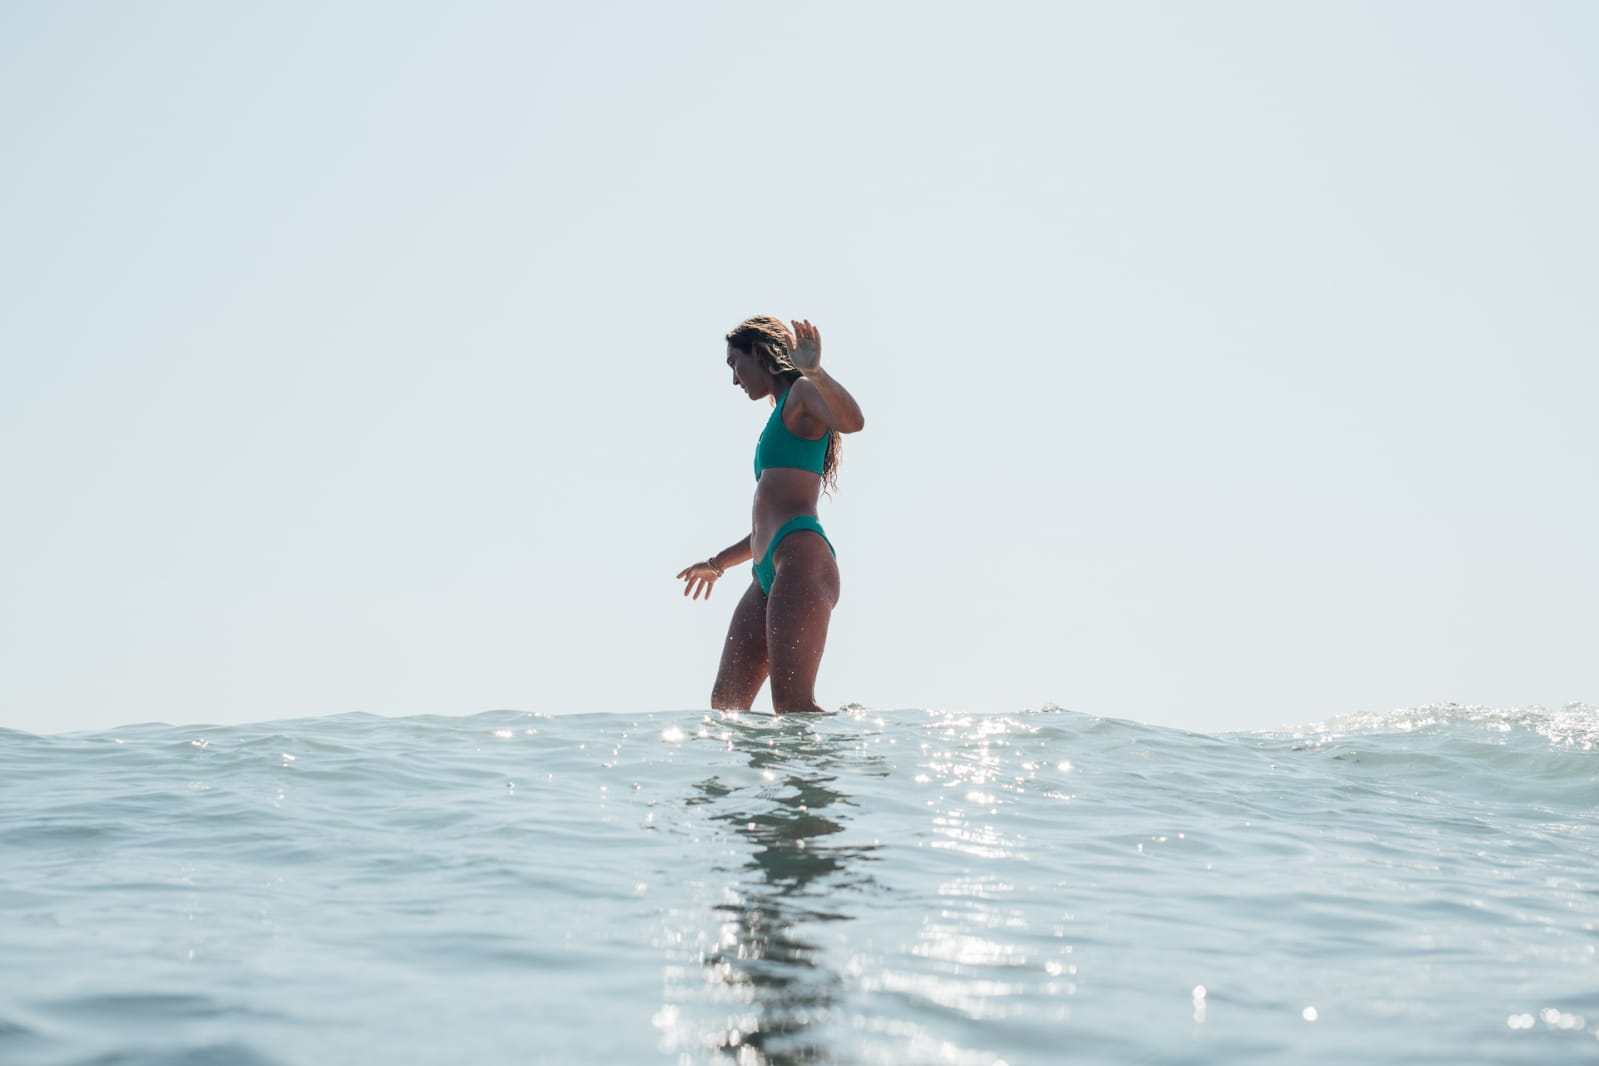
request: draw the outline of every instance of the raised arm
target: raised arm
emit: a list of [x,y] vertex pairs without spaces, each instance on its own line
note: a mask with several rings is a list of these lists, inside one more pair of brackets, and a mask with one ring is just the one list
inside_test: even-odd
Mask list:
[[697,600],[702,593],[708,598],[715,581],[722,576],[726,569],[751,560],[753,556],[750,543],[750,536],[746,535],[742,540],[720,551],[705,561],[692,564],[678,574],[677,578],[686,581],[684,595]]
[[[805,319],[792,323],[796,344],[791,359],[804,373],[803,383],[812,387],[806,388],[797,382],[787,411],[793,411],[796,418],[790,428],[797,431],[820,429],[824,432],[854,433],[864,429],[864,416],[858,404],[848,391],[820,365],[821,345],[819,330]],[[796,412],[794,400],[800,401]]]

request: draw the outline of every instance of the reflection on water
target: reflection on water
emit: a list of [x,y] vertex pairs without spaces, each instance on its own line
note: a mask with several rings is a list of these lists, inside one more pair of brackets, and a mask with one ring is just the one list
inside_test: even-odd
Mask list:
[[0,732],[0,959],[0,1064],[22,1066],[74,1063],[667,1062],[676,1066],[832,1062],[863,1066],[1195,1062],[1337,1066],[1362,1061],[1547,1063],[1593,1061],[1599,1020],[1593,871],[1599,866],[1593,707],[1567,713],[1430,711],[1381,719],[1358,732],[1206,737],[1061,713],[979,717],[949,712],[853,712],[817,719],[682,714],[396,720],[350,717],[256,727],[135,727],[110,735],[42,739]]
[[748,1006],[739,1024],[729,1027],[719,1046],[742,1063],[779,1064],[828,1062],[833,1057],[812,1029],[832,1016],[843,979],[828,966],[816,938],[827,924],[852,920],[846,908],[849,894],[872,883],[863,868],[878,845],[845,843],[837,839],[848,823],[854,804],[845,789],[851,776],[887,773],[859,736],[839,730],[840,719],[757,721],[726,718],[728,743],[759,773],[760,785],[727,784],[715,777],[699,784],[694,802],[712,804],[711,819],[730,827],[747,845],[747,856],[717,910],[724,916],[716,949],[705,954],[704,964]]

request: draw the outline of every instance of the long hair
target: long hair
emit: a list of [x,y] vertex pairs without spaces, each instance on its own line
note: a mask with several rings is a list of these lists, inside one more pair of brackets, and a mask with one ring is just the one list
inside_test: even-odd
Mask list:
[[[768,315],[758,315],[745,320],[725,335],[728,344],[755,357],[766,370],[791,384],[804,375],[791,359],[795,341],[787,325],[781,319]],[[838,487],[838,470],[841,463],[842,435],[836,431],[830,431],[821,475],[823,488],[829,495]]]

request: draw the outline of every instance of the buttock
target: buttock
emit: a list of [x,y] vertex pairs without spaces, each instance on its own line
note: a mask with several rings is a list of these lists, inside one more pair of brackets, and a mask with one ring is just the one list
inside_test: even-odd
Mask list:
[[804,530],[814,532],[821,537],[836,558],[836,552],[817,518],[807,515],[800,515],[785,522],[772,537],[765,555],[753,568],[755,578],[764,594],[769,595],[776,571],[775,553],[782,540],[791,533]]

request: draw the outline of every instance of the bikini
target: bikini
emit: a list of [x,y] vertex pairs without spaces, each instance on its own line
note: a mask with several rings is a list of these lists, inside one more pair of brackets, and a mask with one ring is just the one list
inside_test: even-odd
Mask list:
[[[785,392],[773,411],[757,443],[754,459],[754,470],[757,481],[765,469],[776,467],[808,470],[819,475],[823,472],[828,441],[827,435],[817,440],[807,440],[796,435],[783,424],[782,413],[792,389]],[[774,556],[778,544],[790,533],[801,530],[816,532],[837,556],[818,519],[809,515],[799,515],[785,522],[774,535],[762,560],[754,564],[753,571],[763,593],[769,595],[776,570]]]

